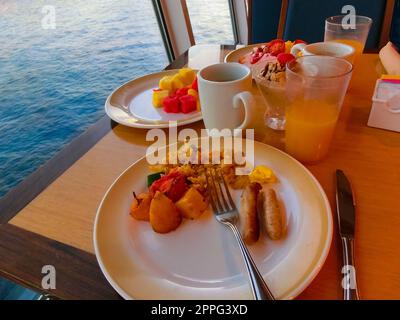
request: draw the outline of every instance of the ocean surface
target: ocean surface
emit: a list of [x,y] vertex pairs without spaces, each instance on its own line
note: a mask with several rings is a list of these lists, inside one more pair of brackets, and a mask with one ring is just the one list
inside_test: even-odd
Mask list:
[[[133,78],[163,69],[168,63],[152,5],[150,0],[92,0],[88,1],[68,0],[43,1],[39,0],[0,0],[0,197],[53,156],[68,143],[104,115],[103,107],[106,98],[114,88]],[[197,43],[234,43],[227,0],[187,0],[188,6]]]

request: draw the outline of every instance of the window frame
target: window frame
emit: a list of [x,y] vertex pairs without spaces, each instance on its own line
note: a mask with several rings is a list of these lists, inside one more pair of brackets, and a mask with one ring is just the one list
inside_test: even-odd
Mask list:
[[247,45],[249,41],[249,28],[248,9],[249,3],[248,5],[248,0],[228,0],[231,13],[232,25],[235,45],[241,44],[243,45]]
[[195,42],[189,14],[186,3],[186,0],[152,0],[155,10],[161,33],[163,38],[167,53],[172,62],[175,59],[188,50],[191,46],[195,45]]
[[[152,0],[162,38],[164,43],[168,58],[171,62],[187,51],[192,46],[196,44],[195,41],[190,17],[187,6],[186,0]],[[228,2],[235,44],[248,44],[248,25],[247,0],[226,0]]]

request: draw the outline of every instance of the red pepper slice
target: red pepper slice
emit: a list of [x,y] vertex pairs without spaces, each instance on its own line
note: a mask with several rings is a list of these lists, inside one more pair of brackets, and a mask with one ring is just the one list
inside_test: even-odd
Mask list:
[[184,194],[188,188],[186,181],[186,179],[184,175],[176,171],[171,171],[168,175],[164,175],[159,179],[153,182],[149,189],[151,195],[153,196],[158,191],[163,193],[174,202],[180,199]]

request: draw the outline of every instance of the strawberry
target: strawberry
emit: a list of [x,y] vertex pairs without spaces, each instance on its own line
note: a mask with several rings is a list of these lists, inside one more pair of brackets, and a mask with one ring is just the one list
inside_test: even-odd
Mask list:
[[267,48],[268,46],[268,51],[272,56],[276,56],[280,53],[284,53],[285,51],[285,42],[281,39],[275,39],[268,43]]
[[288,53],[280,53],[279,55],[278,53],[277,59],[280,65],[284,66],[289,62],[295,59],[295,58],[292,54]]
[[294,45],[297,44],[302,43],[306,44],[308,43],[302,40],[298,39],[294,41]]
[[261,52],[258,52],[251,55],[250,63],[253,64],[257,63],[263,56],[265,54]]

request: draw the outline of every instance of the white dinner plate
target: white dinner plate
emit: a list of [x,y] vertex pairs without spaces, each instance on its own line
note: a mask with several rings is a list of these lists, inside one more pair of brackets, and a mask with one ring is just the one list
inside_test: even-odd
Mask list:
[[[218,223],[211,213],[203,214],[198,220],[184,220],[177,230],[167,234],[158,234],[153,231],[149,223],[137,221],[130,217],[129,210],[132,199],[132,191],[140,192],[146,190],[146,177],[149,172],[145,157],[135,163],[119,176],[106,193],[98,209],[94,227],[94,244],[96,256],[104,275],[116,291],[125,299],[251,299],[252,295],[240,251],[232,232],[225,226]],[[276,299],[293,299],[309,285],[323,265],[330,249],[333,228],[330,205],[323,190],[317,181],[303,165],[285,153],[265,144],[255,142],[255,164],[265,164],[273,169],[279,181],[275,186],[285,218],[285,237],[278,241],[272,241],[262,233],[259,241],[249,249],[260,271]],[[233,195],[239,201],[239,192]]]
[[[115,121],[126,126],[149,129],[154,128],[168,128],[168,121],[177,121],[178,126],[192,123],[201,120],[202,116],[200,111],[196,111],[188,114],[179,113],[177,114],[164,112],[162,108],[155,108],[152,103],[152,90],[158,88],[160,79],[165,76],[176,74],[180,70],[169,70],[151,74],[129,81],[114,91],[107,99],[105,105],[106,114]],[[120,105],[128,106],[131,114],[121,110]]]
[[252,52],[253,48],[259,47],[266,44],[267,43],[258,43],[260,44],[256,44],[250,45],[234,50],[227,54],[224,60],[225,63],[235,62],[239,62],[240,58],[249,53]]

